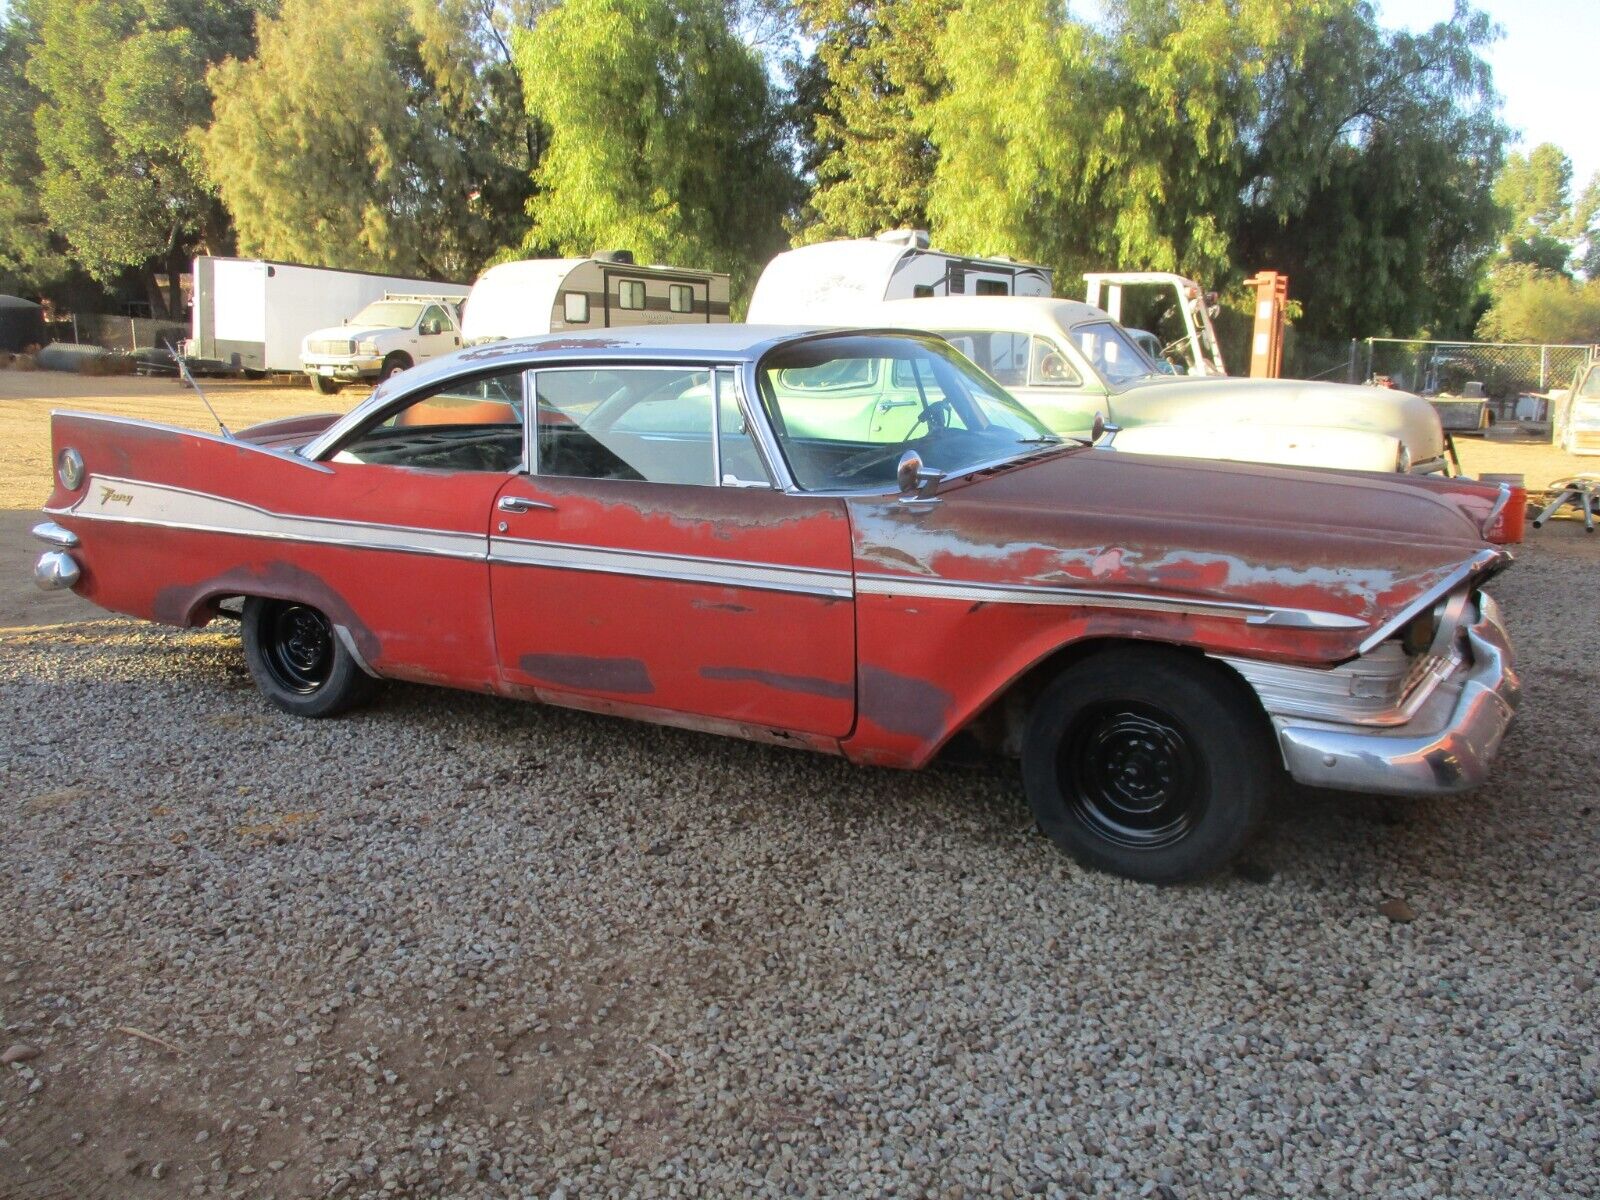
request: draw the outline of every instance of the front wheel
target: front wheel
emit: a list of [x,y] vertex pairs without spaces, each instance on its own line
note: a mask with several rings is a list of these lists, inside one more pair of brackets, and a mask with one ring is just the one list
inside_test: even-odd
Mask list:
[[332,395],[337,393],[342,389],[342,384],[328,377],[315,373],[309,373],[308,377],[312,391],[320,395]]
[[1147,882],[1177,883],[1214,874],[1242,850],[1262,817],[1274,778],[1273,750],[1264,718],[1239,685],[1215,665],[1156,648],[1106,650],[1069,667],[1039,695],[1025,729],[1022,754],[1024,784],[1030,805],[1043,831],[1060,847],[1087,866]]
[[246,601],[242,615],[242,636],[248,668],[259,690],[274,705],[294,715],[315,718],[335,715],[360,703],[370,693],[371,681],[339,639],[328,617],[317,608],[291,601],[251,598]]
[[402,352],[395,352],[388,355],[383,361],[379,375],[380,381],[389,379],[410,368],[413,364],[409,356]]

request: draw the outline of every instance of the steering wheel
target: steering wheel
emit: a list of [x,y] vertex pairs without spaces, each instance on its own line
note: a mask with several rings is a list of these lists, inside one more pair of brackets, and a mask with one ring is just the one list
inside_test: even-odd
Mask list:
[[942,399],[926,405],[913,421],[902,444],[907,444],[913,440],[912,435],[918,426],[926,422],[929,436],[947,430],[954,409],[950,400]]

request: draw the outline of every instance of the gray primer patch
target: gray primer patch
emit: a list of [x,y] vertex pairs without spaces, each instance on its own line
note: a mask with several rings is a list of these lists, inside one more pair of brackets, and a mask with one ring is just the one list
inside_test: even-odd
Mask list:
[[651,694],[655,690],[646,666],[641,660],[629,658],[605,658],[574,655],[530,654],[520,658],[521,669],[528,674],[555,686],[623,694]]
[[945,733],[952,697],[942,689],[924,680],[901,675],[868,664],[859,668],[860,689],[859,714],[888,732],[916,737],[928,741],[936,740]]
[[853,690],[851,684],[832,681],[815,677],[797,676],[738,667],[701,667],[698,673],[707,680],[756,683],[782,691],[808,694],[831,699],[849,699]]

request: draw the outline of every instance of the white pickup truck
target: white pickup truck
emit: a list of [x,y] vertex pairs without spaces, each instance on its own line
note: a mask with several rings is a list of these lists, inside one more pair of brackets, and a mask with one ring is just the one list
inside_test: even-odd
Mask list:
[[341,325],[314,330],[303,338],[301,364],[315,392],[331,395],[350,382],[383,380],[427,359],[450,353],[461,346],[460,296],[392,294],[370,304]]

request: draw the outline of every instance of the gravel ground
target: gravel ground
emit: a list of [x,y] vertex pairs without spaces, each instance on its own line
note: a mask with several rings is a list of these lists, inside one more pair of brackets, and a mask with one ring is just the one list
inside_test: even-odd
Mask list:
[[1462,799],[1408,802],[1301,792],[1288,797],[1241,872],[1207,885],[1162,891],[1077,870],[1033,831],[1013,771],[868,771],[829,758],[442,691],[390,686],[373,708],[336,722],[299,722],[268,709],[250,687],[232,626],[178,633],[112,619],[9,634],[0,643],[0,801],[8,834],[0,866],[0,1058],[0,1138],[0,1196],[701,1196],[705,1195],[1572,1196],[1600,1194],[1600,1089],[1595,708],[1600,657],[1594,590],[1600,541],[1568,522],[1541,531],[1497,587],[1522,652],[1528,699],[1488,788]]

